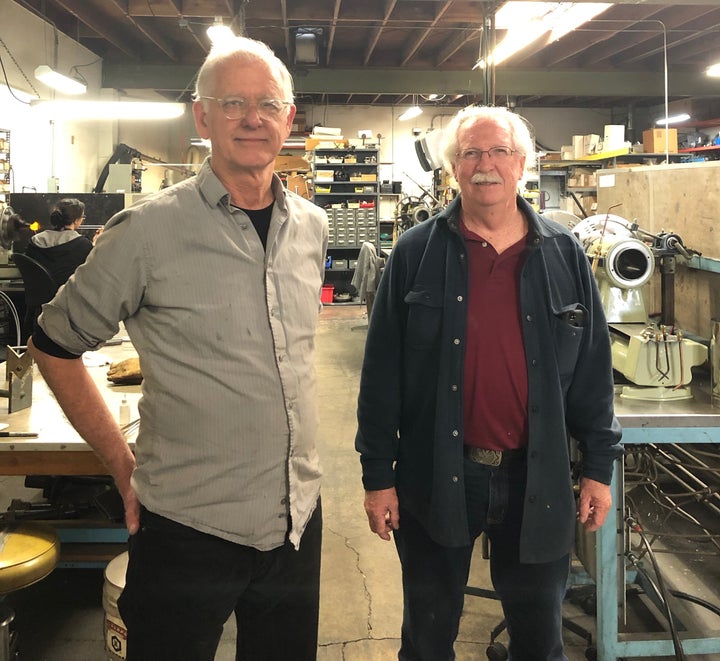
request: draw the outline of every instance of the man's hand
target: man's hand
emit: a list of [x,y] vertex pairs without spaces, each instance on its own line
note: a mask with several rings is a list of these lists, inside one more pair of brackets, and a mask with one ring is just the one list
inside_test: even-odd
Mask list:
[[134,535],[139,529],[140,503],[134,490],[128,483],[127,487],[121,493],[123,501],[125,513],[125,520],[126,526],[130,535]]
[[609,512],[612,505],[612,498],[610,486],[588,478],[580,478],[580,489],[578,519],[585,527],[589,531],[596,531],[602,526]]
[[393,487],[388,489],[371,491],[366,491],[364,505],[366,513],[368,517],[370,529],[382,539],[388,541],[390,540],[390,531],[397,529],[399,526],[399,511],[398,500],[395,488]]

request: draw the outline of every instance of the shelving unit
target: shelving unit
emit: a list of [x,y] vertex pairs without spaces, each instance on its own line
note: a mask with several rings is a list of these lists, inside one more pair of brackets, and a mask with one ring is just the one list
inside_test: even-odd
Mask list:
[[312,167],[313,171],[313,202],[325,209],[328,217],[329,231],[328,261],[325,274],[325,283],[334,285],[336,294],[348,294],[352,297],[356,293],[351,283],[361,246],[366,240],[378,246],[378,222],[379,200],[378,161],[379,149],[349,147],[327,149],[317,148],[313,151]]
[[10,149],[10,130],[0,129],[0,203],[7,204],[8,200],[8,196],[11,191],[11,172]]
[[[620,163],[634,163],[641,164],[649,160],[658,161],[666,157],[666,153],[632,153],[627,148],[590,155],[576,160],[540,160],[538,187],[546,196],[545,208],[561,208],[561,203],[564,198],[573,197],[579,202],[580,196],[597,200],[597,183],[593,179],[596,170],[616,167]],[[668,154],[670,162],[678,162],[688,158],[687,152],[708,148],[690,149]],[[593,171],[592,173],[583,173],[578,177],[579,181],[573,186],[573,175],[579,172],[583,167]],[[588,215],[595,212],[585,204],[583,207]],[[571,211],[579,215],[579,208]]]

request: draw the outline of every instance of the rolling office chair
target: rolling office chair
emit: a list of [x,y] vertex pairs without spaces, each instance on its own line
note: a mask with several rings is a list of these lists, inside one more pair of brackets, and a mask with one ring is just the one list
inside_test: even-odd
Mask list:
[[42,305],[52,299],[59,288],[47,269],[35,260],[22,253],[14,253],[11,258],[20,272],[25,286],[25,305],[26,309],[23,322],[22,335],[23,344],[31,336],[37,319],[40,313]]

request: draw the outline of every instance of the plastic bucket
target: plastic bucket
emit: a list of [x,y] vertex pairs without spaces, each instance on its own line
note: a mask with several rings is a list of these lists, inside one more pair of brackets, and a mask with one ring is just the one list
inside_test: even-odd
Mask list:
[[332,303],[334,295],[334,285],[323,285],[321,293],[321,303]]
[[104,621],[104,632],[105,646],[108,661],[122,661],[126,660],[127,644],[127,633],[125,625],[120,616],[117,605],[117,601],[121,594],[125,585],[125,579],[128,562],[128,552],[124,552],[113,559],[105,569],[102,601],[105,614]]

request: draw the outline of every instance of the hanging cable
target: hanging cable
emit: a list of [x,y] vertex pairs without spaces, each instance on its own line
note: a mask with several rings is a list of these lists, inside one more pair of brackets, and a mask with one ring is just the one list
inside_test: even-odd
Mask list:
[[653,567],[657,580],[657,587],[663,606],[671,635],[676,658],[679,661],[685,661],[686,657],[684,653],[677,629],[670,606],[669,598],[669,594],[655,556],[650,544],[646,537],[644,532],[638,521],[630,515],[625,517],[625,523],[632,531],[639,535],[645,547]]
[[16,333],[16,346],[20,346],[21,342],[21,331],[20,327],[19,316],[16,307],[13,302],[8,295],[4,292],[0,290],[0,297],[5,301],[8,306],[13,317]]

